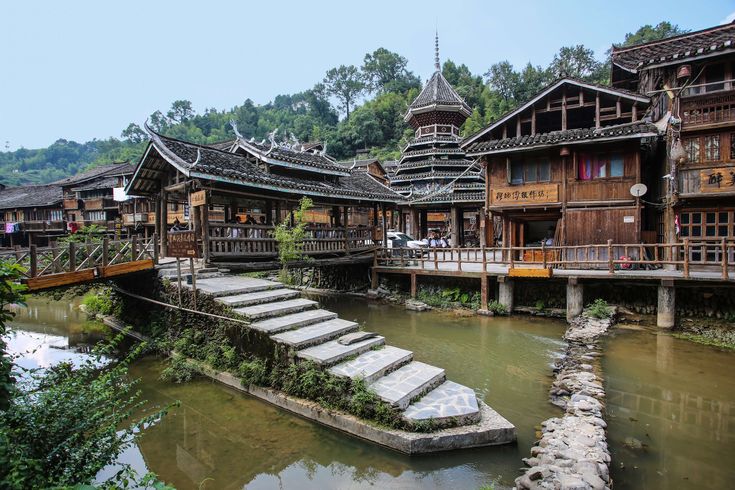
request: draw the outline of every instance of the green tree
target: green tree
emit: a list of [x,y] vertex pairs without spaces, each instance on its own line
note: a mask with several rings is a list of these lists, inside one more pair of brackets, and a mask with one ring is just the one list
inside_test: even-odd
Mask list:
[[372,53],[365,54],[362,70],[365,80],[367,89],[374,92],[383,93],[389,92],[404,93],[412,88],[416,88],[420,86],[420,80],[411,72],[407,70],[408,61],[405,57],[381,47]]
[[303,249],[307,223],[306,214],[313,206],[313,202],[309,197],[303,196],[299,203],[299,208],[293,212],[293,224],[286,220],[280,223],[275,230],[275,238],[278,244],[279,256],[279,260],[282,266],[280,277],[283,281],[288,282],[288,263],[294,261],[304,260],[305,258]]
[[594,56],[594,52],[580,44],[581,45],[562,47],[554,57],[549,67],[550,72],[556,77],[571,77],[598,83],[606,83],[607,77],[605,64],[598,61]]
[[616,46],[621,47],[632,46],[688,33],[689,31],[667,21],[663,21],[655,26],[648,24],[641,27],[634,33],[626,33],[624,41]]
[[22,273],[22,269],[16,264],[11,264],[5,261],[0,261],[0,411],[7,410],[15,389],[14,383],[15,379],[12,373],[13,362],[7,354],[7,346],[5,339],[8,329],[7,324],[14,317],[14,313],[8,307],[13,304],[23,304],[24,299],[23,294],[25,287],[19,284]]
[[130,123],[126,129],[122,131],[121,136],[124,139],[132,143],[136,144],[140,143],[146,139],[147,135],[145,131],[138,125],[134,123]]
[[189,120],[194,116],[194,112],[191,101],[186,100],[177,100],[172,103],[171,109],[170,109],[167,114],[168,119],[177,123],[181,123]]
[[346,119],[350,118],[350,110],[357,98],[363,94],[366,88],[365,82],[358,68],[353,65],[348,66],[342,65],[337,68],[333,68],[328,71],[323,81],[327,93],[337,98],[339,102],[339,108],[346,112]]

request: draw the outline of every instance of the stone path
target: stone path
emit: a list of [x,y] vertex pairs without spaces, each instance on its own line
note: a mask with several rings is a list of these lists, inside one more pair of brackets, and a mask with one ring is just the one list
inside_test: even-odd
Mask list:
[[215,296],[217,301],[232,307],[235,312],[251,320],[251,328],[268,333],[273,340],[294,349],[296,358],[313,361],[335,375],[364,380],[378,397],[403,411],[404,418],[410,422],[432,422],[438,426],[478,424],[481,420],[482,407],[472,389],[447,380],[443,369],[414,360],[413,352],[385,344],[385,338],[377,335],[353,336],[361,329],[357,323],[337,318],[337,314],[320,308],[317,302],[302,298],[299,291],[291,290],[276,282],[240,276],[229,276],[199,278],[196,285],[200,291]]

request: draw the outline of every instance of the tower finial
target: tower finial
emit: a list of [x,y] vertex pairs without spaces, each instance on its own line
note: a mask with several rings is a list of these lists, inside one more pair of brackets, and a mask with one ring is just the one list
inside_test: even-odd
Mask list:
[[435,67],[436,71],[440,71],[441,67],[440,66],[439,51],[439,47],[438,30],[436,31],[435,40]]

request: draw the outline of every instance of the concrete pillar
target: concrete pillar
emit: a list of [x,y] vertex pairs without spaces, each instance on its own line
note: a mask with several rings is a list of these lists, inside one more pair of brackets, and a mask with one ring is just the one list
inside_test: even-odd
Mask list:
[[458,218],[459,210],[458,208],[453,206],[450,210],[450,216],[451,236],[450,245],[455,248],[460,246],[460,222]]
[[498,284],[499,288],[498,301],[504,306],[505,306],[509,314],[513,312],[512,311],[514,306],[514,285],[513,280],[505,276],[498,276]]
[[583,298],[583,285],[579,283],[576,277],[570,277],[568,281],[566,293],[566,315],[568,322],[582,313],[584,305]]
[[660,328],[670,329],[675,326],[675,289],[673,281],[662,281],[658,288],[657,326]]

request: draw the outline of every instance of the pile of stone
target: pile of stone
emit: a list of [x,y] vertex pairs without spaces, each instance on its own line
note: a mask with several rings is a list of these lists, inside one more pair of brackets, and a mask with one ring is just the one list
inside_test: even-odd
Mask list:
[[603,418],[605,393],[600,376],[598,338],[607,332],[614,321],[614,316],[608,319],[597,319],[582,315],[570,321],[570,325],[565,335],[568,345],[565,355],[555,365],[555,380],[550,391],[551,402],[565,410],[563,417],[549,419],[542,423],[542,438],[531,450],[531,457],[523,460],[530,468],[515,481],[517,489],[556,489],[573,490],[592,489],[599,490],[611,488],[612,484],[609,475],[610,456],[605,435],[606,423]]

